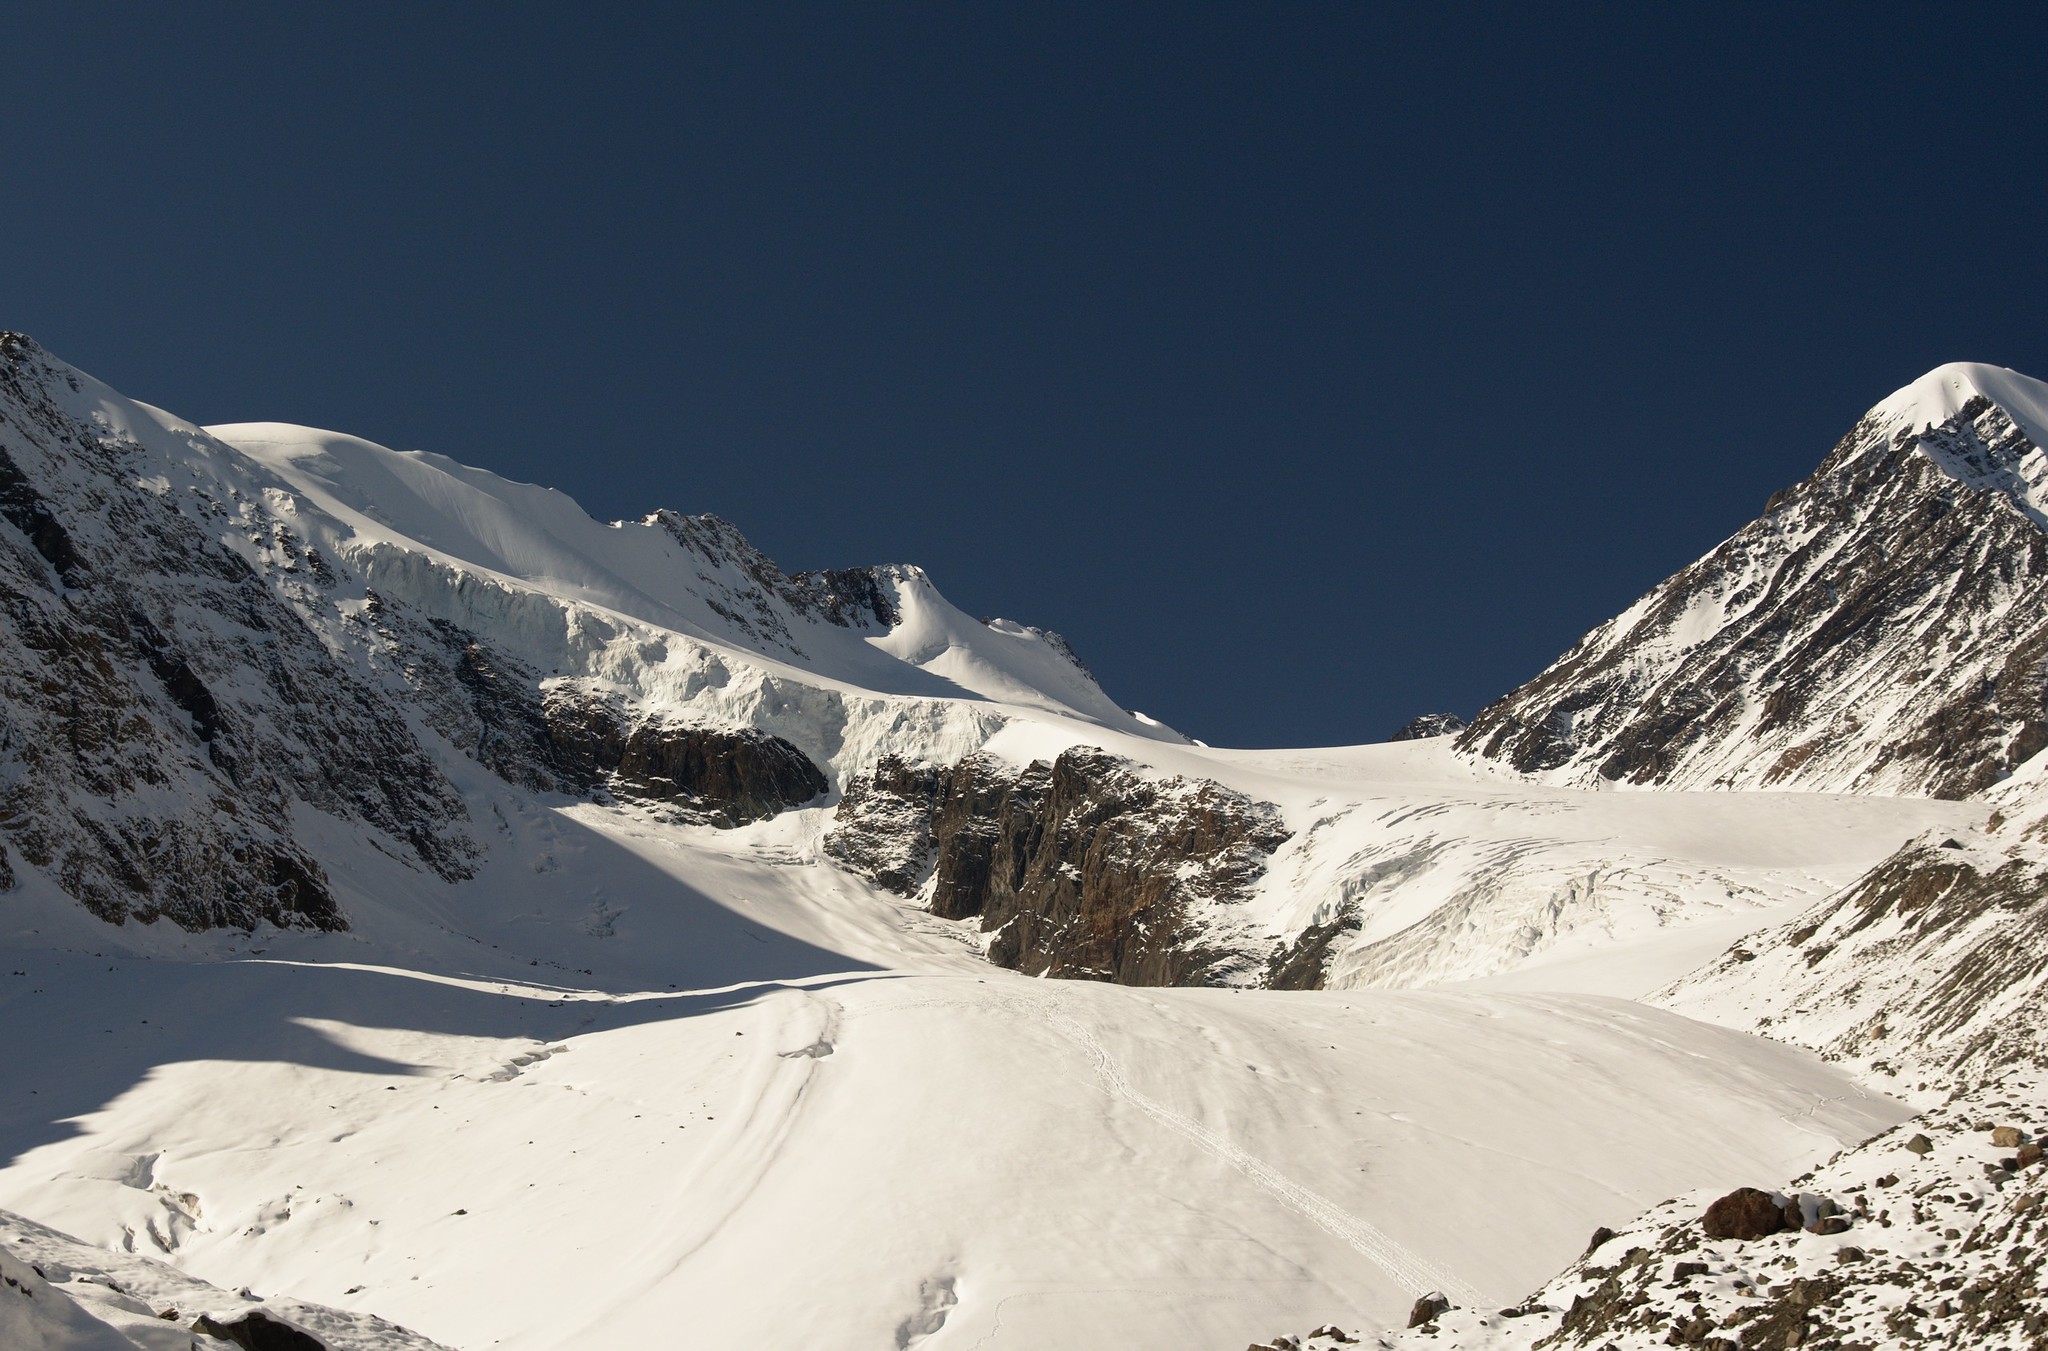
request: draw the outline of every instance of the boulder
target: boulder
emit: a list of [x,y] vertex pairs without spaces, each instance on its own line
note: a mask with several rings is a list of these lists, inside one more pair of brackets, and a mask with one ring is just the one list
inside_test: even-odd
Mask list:
[[1752,1240],[1781,1232],[1788,1227],[1785,1214],[1786,1206],[1778,1201],[1772,1193],[1743,1186],[1709,1204],[1702,1220],[1707,1237],[1741,1240]]
[[1907,1150],[1918,1155],[1924,1156],[1933,1150],[1933,1142],[1924,1134],[1916,1134],[1904,1145]]
[[2019,1147],[2024,1141],[2023,1133],[2017,1128],[2010,1126],[1999,1126],[1991,1131],[1991,1142],[1994,1147],[2012,1149]]
[[1452,1307],[1447,1297],[1440,1293],[1432,1292],[1418,1298],[1413,1305],[1408,1322],[1410,1328],[1422,1327],[1431,1323],[1440,1315]]
[[297,1328],[253,1309],[237,1319],[220,1320],[202,1314],[192,1325],[192,1330],[206,1336],[228,1342],[247,1351],[328,1351],[326,1343]]

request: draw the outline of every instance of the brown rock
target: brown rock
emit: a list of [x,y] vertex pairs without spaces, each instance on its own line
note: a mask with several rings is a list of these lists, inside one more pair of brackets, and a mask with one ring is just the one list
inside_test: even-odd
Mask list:
[[1710,1203],[1702,1220],[1707,1237],[1746,1240],[1769,1236],[1787,1228],[1784,1209],[1771,1193],[1744,1186]]
[[218,1320],[202,1314],[192,1325],[192,1330],[249,1351],[327,1351],[326,1344],[302,1330],[253,1310],[233,1320]]
[[2044,1148],[2040,1143],[2031,1141],[2019,1147],[2016,1156],[2017,1162],[2023,1167],[2032,1165],[2040,1161],[2044,1155]]
[[1433,1322],[1437,1317],[1452,1307],[1446,1296],[1433,1292],[1419,1297],[1413,1305],[1408,1322],[1410,1328],[1421,1327]]
[[1991,1131],[1991,1142],[1994,1147],[2011,1149],[2019,1147],[2024,1142],[2024,1136],[2018,1128],[2010,1126],[2000,1126]]
[[1904,1145],[1907,1150],[1923,1157],[1933,1150],[1933,1142],[1924,1134],[1916,1134]]

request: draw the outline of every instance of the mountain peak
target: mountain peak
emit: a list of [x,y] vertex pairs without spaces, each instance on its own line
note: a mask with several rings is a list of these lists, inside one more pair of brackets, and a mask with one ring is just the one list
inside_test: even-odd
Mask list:
[[1974,362],[1953,362],[1936,367],[1881,401],[1870,413],[1873,418],[1895,424],[1896,429],[1917,432],[1940,425],[1960,416],[1975,416],[1964,411],[1979,398],[2003,409],[2037,446],[2048,441],[2048,384],[2004,367]]

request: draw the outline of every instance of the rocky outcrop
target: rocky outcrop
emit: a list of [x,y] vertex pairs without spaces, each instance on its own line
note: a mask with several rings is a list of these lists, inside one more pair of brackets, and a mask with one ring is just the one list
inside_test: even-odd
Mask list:
[[782,739],[753,729],[727,730],[689,726],[643,715],[634,718],[609,699],[564,684],[550,691],[542,710],[552,763],[580,787],[604,786],[615,798],[661,804],[676,815],[731,829],[809,802],[827,790],[827,778],[797,747]]
[[1208,781],[1146,777],[1135,764],[1094,748],[1080,747],[1018,770],[981,755],[944,768],[914,766],[889,758],[847,785],[824,850],[842,865],[906,896],[923,891],[930,911],[947,919],[975,921],[989,935],[991,961],[1030,974],[1144,985],[1202,984],[1257,975],[1267,955],[1232,913],[1264,870],[1266,859],[1288,836],[1275,809]]
[[1393,742],[1397,742],[1431,738],[1458,734],[1467,728],[1466,720],[1456,714],[1446,713],[1430,713],[1417,716],[1392,734],[1388,739]]
[[300,1329],[257,1310],[252,1310],[237,1318],[222,1320],[203,1314],[192,1323],[192,1331],[250,1351],[328,1351],[327,1344]]
[[1778,1233],[1789,1227],[1798,1227],[1787,1222],[1784,1203],[1771,1193],[1752,1187],[1741,1187],[1715,1200],[1706,1208],[1702,1223],[1702,1232],[1709,1238],[1752,1240]]
[[[803,657],[800,630],[805,619],[818,619],[842,628],[885,632],[900,620],[882,569],[862,568],[786,574],[732,523],[712,514],[689,515],[663,510],[647,518],[693,555],[701,565],[697,574],[698,591],[711,610],[741,634]],[[737,574],[735,581],[722,580],[720,574]]]
[[1271,955],[1264,983],[1268,988],[1286,990],[1310,990],[1324,988],[1329,965],[1343,941],[1357,934],[1362,926],[1362,917],[1355,904],[1345,904],[1328,921],[1309,924],[1290,944]]
[[2045,388],[2010,373],[1958,366],[1934,373],[1863,417],[1808,480],[1771,498],[1764,515],[1588,636],[1534,680],[1480,712],[1459,746],[1565,782],[1876,791],[1962,797],[1988,787],[2048,743],[2048,545],[2033,488],[2044,472],[2043,452],[2009,411],[1988,396],[1936,399],[1971,379],[2009,391]]

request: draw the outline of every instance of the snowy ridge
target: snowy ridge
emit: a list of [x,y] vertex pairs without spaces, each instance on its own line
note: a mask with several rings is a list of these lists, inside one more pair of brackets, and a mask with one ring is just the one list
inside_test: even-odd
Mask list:
[[[515,656],[546,670],[574,662],[657,703],[690,703],[704,691],[684,674],[679,685],[666,666],[746,672],[739,684],[795,679],[836,691],[1018,703],[1143,734],[1143,725],[1113,704],[1069,655],[1021,626],[980,625],[946,602],[920,568],[861,569],[871,604],[834,604],[831,573],[788,578],[726,521],[662,511],[636,522],[598,523],[562,492],[508,481],[424,452],[397,452],[342,434],[280,424],[239,424],[209,428],[207,433],[267,469],[291,491],[278,505],[309,536],[346,561],[361,560],[365,581],[380,592],[506,642]],[[670,644],[693,649],[679,664],[660,649]]]

